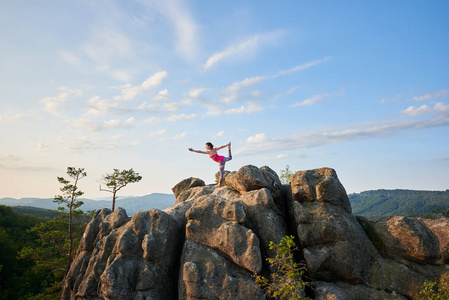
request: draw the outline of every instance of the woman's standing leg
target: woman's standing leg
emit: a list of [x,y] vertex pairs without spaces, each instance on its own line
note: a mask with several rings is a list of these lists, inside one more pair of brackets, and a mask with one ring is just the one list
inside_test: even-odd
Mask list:
[[219,178],[218,185],[222,185],[221,184],[223,177],[225,167],[226,157],[219,165]]

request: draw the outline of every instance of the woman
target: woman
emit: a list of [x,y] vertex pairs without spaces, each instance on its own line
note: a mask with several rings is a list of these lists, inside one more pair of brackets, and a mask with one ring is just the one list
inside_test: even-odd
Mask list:
[[[232,159],[231,150],[231,142],[225,145],[215,148],[214,147],[212,143],[208,142],[204,145],[207,151],[195,150],[189,147],[189,151],[198,153],[207,154],[208,154],[211,159],[218,163],[219,163],[219,171],[220,175],[219,180],[217,185],[214,186],[219,187],[221,187],[221,182],[222,182],[225,165],[226,162],[231,160]],[[224,148],[228,146],[228,152],[229,156],[227,157],[221,156],[217,154],[217,151]]]

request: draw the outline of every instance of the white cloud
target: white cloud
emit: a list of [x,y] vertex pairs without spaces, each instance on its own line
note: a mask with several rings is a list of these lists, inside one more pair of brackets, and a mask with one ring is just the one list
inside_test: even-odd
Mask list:
[[255,112],[262,111],[264,108],[256,103],[251,103],[251,102],[246,105],[247,106],[243,105],[238,108],[234,108],[230,109],[224,111],[225,114],[247,114]]
[[436,112],[446,114],[444,113],[449,113],[449,104],[445,105],[441,103],[436,103],[434,107],[434,109]]
[[164,103],[163,106],[164,109],[169,112],[173,112],[178,110],[182,107],[181,106],[179,103],[175,103],[171,102],[173,103]]
[[422,105],[419,107],[411,106],[406,109],[401,113],[403,113],[410,116],[417,116],[432,112],[434,112],[440,114],[444,114],[442,115],[449,113],[449,104],[447,105],[442,104],[444,103],[436,103],[433,108],[430,107],[426,105]]
[[41,101],[42,104],[44,104],[44,110],[50,113],[51,114],[58,116],[62,115],[62,110],[60,106],[66,101],[67,95],[65,94],[61,94],[56,97],[51,97],[43,98]]
[[55,116],[62,117],[63,117],[63,113],[62,106],[67,100],[69,96],[78,96],[82,95],[82,91],[80,90],[75,90],[69,89],[65,87],[58,88],[64,92],[62,93],[55,97],[47,97],[40,100],[40,103],[44,105],[44,110],[51,114]]
[[273,76],[273,78],[278,78],[276,77],[282,76],[296,72],[302,70],[307,69],[313,66],[320,64],[329,60],[330,58],[331,57],[326,57],[321,59],[306,63],[286,70],[282,70]]
[[161,1],[145,1],[141,0],[140,3],[148,7],[152,11],[156,10],[157,12],[168,20],[173,27],[176,36],[175,45],[176,51],[183,59],[192,60],[197,56],[198,48],[197,25],[191,16],[188,8],[184,5],[184,1],[179,0]]
[[366,124],[359,124],[347,125],[345,129],[335,130],[337,129],[330,129],[327,131],[321,131],[309,132],[280,137],[270,137],[265,134],[258,134],[248,137],[245,145],[237,150],[235,154],[245,155],[268,152],[283,151],[286,149],[296,149],[298,150],[330,144],[335,144],[364,139],[368,139],[394,135],[406,131],[415,130],[419,130],[432,127],[449,126],[449,115],[443,114],[431,119],[423,120],[417,120],[383,121]]
[[317,102],[329,96],[329,94],[317,94],[319,95],[314,95],[311,97],[301,102],[298,102],[291,105],[289,106],[294,107],[300,106],[313,105],[317,103]]
[[248,137],[247,141],[247,145],[248,144],[262,143],[268,141],[268,136],[266,134],[262,133],[259,133],[253,136]]
[[68,51],[59,51],[59,56],[67,63],[72,66],[76,67],[80,67],[82,61],[80,57],[73,53]]
[[442,90],[437,92],[429,93],[424,95],[418,96],[413,97],[412,100],[417,101],[426,101],[431,99],[445,97],[449,97],[449,90]]
[[145,90],[149,89],[153,87],[159,86],[161,84],[162,80],[168,76],[168,73],[165,71],[159,71],[144,81],[141,86]]
[[400,95],[397,95],[391,98],[384,98],[380,100],[380,103],[395,102],[399,102],[402,98],[403,97],[402,94],[398,94]]
[[219,137],[223,137],[225,132],[223,131],[221,131],[219,132],[212,137],[216,138]]
[[173,136],[174,137],[172,138],[176,140],[183,139],[187,136],[187,132],[184,132],[180,134],[175,134],[177,135]]
[[166,134],[166,130],[164,129],[160,129],[160,130],[152,132],[149,133],[148,137],[152,138],[153,137],[160,136]]
[[93,132],[97,132],[112,129],[130,129],[135,127],[135,118],[131,117],[124,121],[118,119],[114,119],[102,122],[95,122],[85,118],[81,118],[76,120],[71,120],[67,122],[74,125],[76,128],[85,130]]
[[132,117],[130,117],[130,118],[124,121],[118,120],[118,119],[106,121],[103,124],[100,128],[103,129],[129,129],[134,127],[135,119]]
[[328,93],[322,94],[313,95],[313,96],[300,102],[295,103],[289,106],[291,107],[304,106],[313,105],[317,104],[320,101],[324,99],[337,96],[341,96],[345,94],[345,90],[343,89],[341,89],[341,90],[335,93],[329,94]]
[[24,112],[15,111],[9,110],[8,110],[4,113],[0,114],[0,122],[5,121],[11,121],[13,122],[18,120],[24,117],[25,116]]
[[300,87],[296,86],[290,89],[286,92],[285,93],[286,95],[290,94],[299,88]]
[[269,33],[263,34],[253,36],[242,42],[237,45],[230,46],[225,50],[221,52],[218,52],[209,57],[204,66],[204,70],[207,70],[223,60],[231,58],[252,55],[261,45],[268,44],[274,44],[283,34],[282,30]]
[[157,117],[149,117],[151,118],[146,118],[144,121],[144,123],[149,124],[156,124],[162,121],[161,120],[161,119]]
[[411,106],[404,110],[403,113],[407,115],[414,116],[422,115],[428,113],[431,109],[427,105],[423,105],[417,108],[416,108],[413,106]]
[[289,157],[290,157],[290,155],[285,153],[280,153],[282,154],[278,154],[275,158],[277,160],[285,159]]
[[183,120],[192,119],[196,117],[197,115],[194,113],[188,115],[183,113],[182,114],[169,116],[167,119],[167,121],[173,122]]
[[188,96],[191,98],[197,99],[201,99],[201,97],[203,93],[206,89],[204,88],[193,88],[195,89],[191,89],[188,93]]
[[136,146],[142,143],[142,140],[141,139],[138,139],[134,140],[130,142],[130,146]]
[[217,103],[210,102],[208,103],[204,103],[203,106],[206,107],[207,110],[206,115],[209,116],[215,116],[222,115],[223,113],[223,111],[222,106],[217,104]]
[[[134,86],[130,84],[125,84],[125,85],[110,87],[120,91],[120,95],[115,96],[111,99],[102,99],[98,96],[92,97],[88,102],[87,110],[85,117],[92,115],[93,116],[108,114],[119,114],[128,113],[137,110],[143,110],[154,111],[154,105],[150,104],[148,105],[144,102],[136,108],[124,107],[121,102],[128,102],[133,100],[147,90],[159,86],[164,78],[165,78],[169,75],[166,71],[160,71],[147,78],[141,85]],[[164,90],[160,92],[164,95],[169,92]]]
[[169,98],[170,95],[167,89],[166,89],[159,91],[155,98],[155,100],[161,100]]
[[251,77],[238,82],[235,82],[226,88],[223,92],[224,96],[219,100],[225,103],[231,103],[237,101],[241,96],[240,94],[242,90],[258,83],[264,80],[266,78],[264,77]]
[[131,42],[126,35],[119,32],[108,25],[103,25],[94,27],[88,42],[82,46],[82,52],[93,62],[100,66],[107,65],[117,59],[122,58],[130,57],[132,53],[132,47]]
[[107,150],[113,150],[117,148],[117,145],[114,143],[107,143],[103,145],[100,144],[96,144],[91,141],[85,136],[78,138],[72,138],[68,139],[61,137],[58,138],[58,142],[65,148],[71,151],[80,152],[82,152],[86,150],[94,150],[98,149]]

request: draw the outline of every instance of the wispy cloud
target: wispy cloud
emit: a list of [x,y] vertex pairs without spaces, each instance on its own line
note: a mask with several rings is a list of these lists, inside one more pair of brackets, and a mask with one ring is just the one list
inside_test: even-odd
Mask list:
[[430,107],[426,105],[422,105],[422,106],[415,108],[415,106],[411,106],[404,110],[403,113],[407,115],[414,116],[422,115],[428,113],[431,109]]
[[282,70],[277,73],[278,74],[273,75],[273,78],[278,78],[276,77],[282,76],[293,73],[298,71],[307,69],[314,66],[330,60],[330,57],[326,57],[321,59],[310,62],[296,66],[292,68],[286,70]]
[[[134,100],[138,96],[149,90],[158,86],[163,82],[161,81],[169,75],[166,71],[160,71],[147,78],[141,85],[134,86],[129,84],[113,87],[112,88],[120,91],[120,95],[115,96],[111,99],[103,99],[99,96],[92,97],[88,102],[87,113],[86,111],[85,117],[90,116],[96,116],[104,114],[118,114],[127,113],[136,110],[151,110],[153,106],[146,106],[145,102],[136,108],[123,107],[122,102],[128,102]],[[166,93],[163,90],[162,93]]]
[[152,11],[157,11],[173,28],[175,35],[174,42],[176,51],[181,57],[187,60],[192,60],[197,56],[199,43],[197,33],[197,25],[190,13],[189,8],[185,6],[185,1],[179,0],[160,1],[156,0],[151,0],[149,1],[143,0],[138,1]]
[[300,102],[295,103],[289,106],[293,107],[302,106],[314,105],[323,100],[327,98],[335,97],[344,95],[345,93],[344,89],[341,90],[335,93],[329,93],[313,95],[313,96],[304,100]]
[[67,100],[69,96],[78,96],[82,95],[82,91],[80,90],[72,90],[64,87],[60,88],[60,90],[64,91],[57,96],[55,97],[47,97],[40,100],[40,103],[44,105],[44,110],[51,114],[55,116],[62,117],[64,116],[62,108],[62,106]]
[[116,144],[109,141],[103,144],[101,144],[102,141],[97,140],[96,143],[92,142],[90,139],[85,136],[77,138],[72,138],[68,139],[63,137],[58,137],[58,141],[65,149],[76,152],[82,152],[86,150],[113,150],[117,148]]
[[6,121],[11,122],[17,121],[23,118],[23,117],[28,114],[23,112],[24,111],[18,111],[8,110],[5,112],[0,114],[0,122]]
[[142,143],[142,139],[137,139],[132,141],[131,141],[129,145],[132,146],[137,146]]
[[223,96],[221,97],[220,101],[228,104],[236,101],[240,99],[242,90],[249,87],[259,83],[260,82],[266,79],[266,77],[262,77],[258,76],[259,77],[255,77],[247,78],[241,81],[237,82],[235,82],[226,88],[222,91]]
[[236,154],[244,155],[280,151],[285,151],[285,149],[296,149],[300,150],[330,144],[335,144],[365,139],[377,138],[392,135],[411,130],[419,130],[432,127],[449,126],[449,107],[443,106],[443,112],[436,117],[425,120],[380,121],[367,124],[354,124],[345,126],[345,128],[339,130],[331,129],[327,131],[314,131],[287,136],[279,137],[270,137],[264,133],[259,133],[249,137],[243,147],[237,149]]
[[264,107],[256,103],[249,102],[247,105],[243,105],[237,108],[232,108],[224,111],[224,114],[246,114],[261,111],[265,108]]
[[186,114],[182,113],[178,115],[173,115],[168,117],[167,120],[168,121],[173,122],[182,120],[186,120],[195,118],[197,115],[194,113],[190,114]]
[[224,51],[218,52],[209,57],[206,62],[204,66],[204,70],[207,70],[214,66],[220,62],[231,58],[240,57],[244,56],[251,55],[261,46],[265,44],[273,44],[277,40],[283,35],[282,31],[269,32],[271,33],[255,35],[238,44],[227,47]]
[[311,97],[300,102],[295,103],[289,106],[293,107],[302,106],[313,105],[317,103],[319,101],[329,96],[329,94],[317,94],[319,95],[314,95]]
[[186,138],[187,134],[187,132],[182,132],[184,133],[174,135],[173,138],[174,140],[178,140]]
[[223,137],[225,134],[225,132],[223,131],[221,131],[219,132],[212,137],[216,138],[219,137]]
[[155,98],[155,100],[161,100],[168,99],[170,95],[167,89],[166,89],[159,91]]
[[442,115],[449,114],[449,104],[447,105],[442,104],[444,103],[437,103],[433,106],[435,107],[430,107],[427,105],[422,105],[419,107],[411,106],[406,109],[402,111],[403,114],[411,116],[417,116],[422,115],[433,112]]
[[76,127],[76,128],[81,129],[88,131],[94,132],[98,132],[110,129],[130,129],[135,127],[135,120],[132,116],[126,120],[113,119],[102,122],[98,122],[92,121],[88,119],[82,118],[75,120],[71,120],[68,122]]
[[444,97],[449,97],[449,90],[442,90],[437,92],[429,93],[424,95],[418,96],[413,97],[412,100],[417,101],[426,101],[432,99]]
[[132,49],[131,42],[126,35],[111,27],[110,24],[103,24],[93,28],[91,34],[90,40],[82,45],[82,52],[92,61],[100,66],[109,65],[109,63],[118,58],[125,57],[129,57],[132,53]]
[[160,129],[160,130],[152,132],[151,131],[148,135],[148,137],[152,138],[158,136],[164,135],[166,134],[166,130],[164,129]]

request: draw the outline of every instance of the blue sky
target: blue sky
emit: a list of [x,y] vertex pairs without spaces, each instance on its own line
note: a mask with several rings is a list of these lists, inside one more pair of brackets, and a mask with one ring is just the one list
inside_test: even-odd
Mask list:
[[237,170],[244,165],[269,166],[278,173],[288,165],[295,171],[324,167],[334,168],[348,193],[374,189],[395,189],[444,190],[449,188],[449,3],[444,1],[265,1],[12,1],[2,1],[0,13],[0,136],[3,144],[0,150],[0,197],[52,197],[60,191],[56,176],[64,176],[68,166],[85,168],[88,176],[79,183],[87,198],[109,196],[98,189],[100,176],[115,169],[133,169],[144,177],[142,181],[124,188],[122,195],[143,195],[155,192],[170,193],[173,186],[184,178],[198,177],[212,184],[219,166],[206,156],[189,152],[187,148],[204,149],[204,143],[210,141],[219,146],[232,140],[233,160],[227,163],[226,170]]

